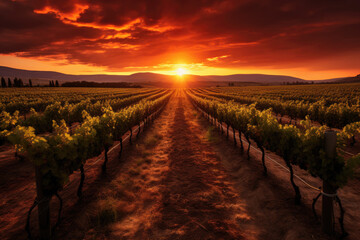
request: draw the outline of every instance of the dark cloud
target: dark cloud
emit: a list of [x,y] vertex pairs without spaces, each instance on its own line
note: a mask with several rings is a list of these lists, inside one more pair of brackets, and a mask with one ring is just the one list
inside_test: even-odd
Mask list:
[[[177,58],[190,63],[202,63],[209,66],[226,67],[266,66],[275,67],[293,67],[312,62],[338,57],[343,62],[347,55],[352,60],[360,51],[360,1],[356,0],[337,1],[333,0],[321,0],[317,1],[303,0],[288,1],[252,0],[239,1],[235,0],[180,0],[176,1],[162,0],[119,1],[111,0],[104,1],[98,0],[59,0],[9,1],[0,2],[0,53],[5,54],[12,53],[28,57],[45,57],[57,59],[66,59],[71,63],[82,63],[100,66],[106,66],[112,69],[125,70],[131,67],[152,66],[177,62]],[[344,64],[335,65],[333,58],[329,66],[344,66]],[[351,63],[352,66],[360,68],[360,64]],[[324,68],[324,64],[319,64],[319,68]],[[222,58],[216,56],[227,56]]]
[[84,39],[96,39],[102,36],[104,32],[97,29],[86,27],[79,27],[65,23],[58,19],[54,13],[44,14],[36,14],[31,6],[18,2],[10,1],[6,3],[0,3],[0,53],[8,53],[27,52],[31,55],[33,51],[40,53],[42,48],[48,48],[54,45],[64,49],[64,50],[75,41],[80,41]]

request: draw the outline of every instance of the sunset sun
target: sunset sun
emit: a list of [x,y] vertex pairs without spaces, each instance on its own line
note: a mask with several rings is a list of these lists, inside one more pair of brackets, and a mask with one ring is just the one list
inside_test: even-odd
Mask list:
[[177,68],[176,71],[176,75],[180,76],[181,77],[185,74],[189,73],[188,72],[188,70],[184,68]]

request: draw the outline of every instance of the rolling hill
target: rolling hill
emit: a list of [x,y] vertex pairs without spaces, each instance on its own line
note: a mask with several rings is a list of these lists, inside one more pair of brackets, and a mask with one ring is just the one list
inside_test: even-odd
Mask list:
[[[76,75],[68,74],[52,71],[37,71],[18,69],[2,66],[0,66],[0,76],[13,78],[15,77],[25,79],[32,79],[37,84],[47,83],[50,80],[58,80],[60,83],[72,81],[106,82],[121,82],[140,83],[163,82],[172,82],[176,76],[145,72],[141,72],[129,75],[110,75],[106,74],[86,75]],[[197,75],[186,75],[187,81],[202,82],[237,82],[271,84],[281,84],[285,82],[292,83],[298,82],[305,83],[310,81],[335,82],[349,82],[360,81],[359,75],[356,77],[342,78],[338,78],[322,80],[307,80],[290,76],[280,75],[252,74],[235,74],[233,75],[207,75],[203,76]]]

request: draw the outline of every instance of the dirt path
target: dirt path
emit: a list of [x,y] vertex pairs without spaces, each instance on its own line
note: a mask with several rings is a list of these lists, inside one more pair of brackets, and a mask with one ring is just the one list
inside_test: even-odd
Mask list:
[[161,183],[163,187],[160,191],[162,195],[162,205],[160,211],[161,216],[154,224],[158,237],[169,239],[175,239],[179,237],[183,239],[218,239],[222,238],[229,239],[241,239],[243,235],[239,228],[236,225],[236,221],[247,218],[246,214],[239,216],[236,212],[242,212],[241,207],[236,200],[238,196],[230,184],[229,178],[211,148],[210,144],[204,141],[202,132],[191,118],[195,118],[189,110],[189,104],[182,93],[173,101],[174,109],[173,114],[168,121],[172,123],[167,131],[169,136],[171,136],[171,140],[167,162],[169,168]]
[[[119,174],[97,195],[97,201],[88,207],[87,216],[91,220],[90,229],[84,234],[84,239],[250,239],[329,239],[321,233],[319,224],[312,218],[311,213],[305,206],[295,206],[287,189],[277,188],[272,180],[262,177],[260,169],[255,169],[239,152],[228,143],[219,138],[193,107],[182,91],[178,90],[161,115],[136,145],[137,151],[130,153]],[[62,235],[62,239],[75,239],[73,234]]]

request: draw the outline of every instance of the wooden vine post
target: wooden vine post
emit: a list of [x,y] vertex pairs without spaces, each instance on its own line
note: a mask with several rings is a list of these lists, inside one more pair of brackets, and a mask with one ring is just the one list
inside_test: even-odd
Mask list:
[[[334,233],[334,228],[333,207],[333,203],[334,195],[336,191],[332,184],[326,181],[323,181],[323,187],[322,191],[326,194],[322,194],[322,229],[326,234],[333,235]],[[335,158],[336,150],[336,132],[332,130],[329,130],[325,132],[325,146],[326,156],[329,160],[333,160]]]
[[50,197],[45,195],[44,192],[42,184],[43,180],[41,179],[43,178],[40,167],[39,166],[35,166],[36,187],[37,191],[38,210],[39,230],[40,240],[47,240],[51,238],[51,233],[50,214]]

